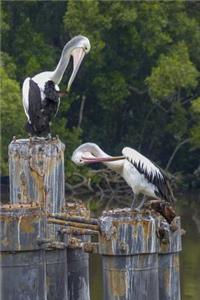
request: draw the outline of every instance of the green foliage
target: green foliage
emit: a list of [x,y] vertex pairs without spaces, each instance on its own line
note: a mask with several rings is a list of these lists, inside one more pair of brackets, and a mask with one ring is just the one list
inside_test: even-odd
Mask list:
[[191,107],[191,111],[196,114],[200,115],[200,97],[198,97],[198,98],[194,100]]
[[[16,75],[19,80],[22,81],[28,76],[33,76],[43,70],[51,70],[55,65],[56,52],[57,50],[54,46],[48,43],[48,40],[50,32],[41,32],[41,26],[45,31],[45,21],[52,23],[52,19],[46,20],[48,15],[52,15],[52,1],[47,2],[42,4],[37,1],[31,1],[28,3],[25,1],[21,1],[17,3],[9,2],[4,2],[2,11],[5,16],[5,21],[8,28],[2,37],[2,47],[3,51],[8,53],[12,58],[17,67]],[[56,27],[56,24],[50,34],[54,37],[54,32]],[[46,10],[42,9],[46,6]]]
[[24,115],[21,101],[20,88],[18,82],[15,80],[10,78],[7,72],[7,68],[9,70],[13,70],[14,66],[13,64],[8,64],[4,67],[0,66],[1,88],[1,156],[0,154],[1,160],[1,172],[4,174],[8,174],[8,157],[7,152],[8,146],[13,136],[22,137],[25,133],[23,129],[23,125],[25,124],[25,119]]
[[65,151],[65,171],[68,177],[71,177],[76,168],[75,166],[71,161],[71,155],[74,149],[80,145],[81,141],[81,129],[75,127],[71,129],[67,129],[66,126],[66,122],[65,118],[61,118],[60,120],[58,117],[55,121],[55,127],[53,123],[54,128],[53,133],[56,133],[61,139],[63,143],[65,143],[66,148]]
[[173,113],[171,123],[170,121],[166,127],[166,128],[172,136],[173,134],[175,138],[175,139],[179,141],[183,138],[186,133],[187,135],[187,129],[188,124],[187,117],[187,113],[183,106],[182,106],[180,102],[174,102],[172,106]]
[[93,82],[94,86],[94,88],[99,89],[99,94],[98,92],[97,98],[100,102],[103,108],[106,109],[111,110],[113,109],[113,105],[117,105],[119,103],[123,103],[125,98],[129,95],[129,91],[125,79],[122,75],[122,74],[116,71],[111,73],[107,73],[107,81],[105,81],[104,77],[100,76],[95,78]]
[[110,22],[100,11],[99,6],[100,6],[98,1],[92,1],[88,0],[84,1],[74,1],[70,0],[68,3],[68,8],[64,17],[64,21],[65,29],[69,32],[71,37],[75,35],[81,34],[86,36],[90,39],[93,51],[90,52],[91,59],[96,60],[96,63],[100,63],[99,55],[101,50],[105,47],[105,43],[101,38],[101,30],[109,30],[110,26]]
[[[69,178],[76,171],[89,175],[88,169],[84,168],[77,169],[70,161],[71,152],[83,141],[94,141],[112,154],[118,154],[125,145],[136,148],[164,167],[167,163],[176,146],[186,139],[191,138],[191,144],[186,144],[181,148],[173,161],[171,171],[182,173],[193,173],[196,167],[197,147],[200,143],[199,97],[200,31],[199,4],[176,0],[173,4],[169,1],[114,1],[84,0],[78,1],[70,0],[65,1],[4,1],[2,6],[3,20],[2,40],[4,81],[8,83],[8,89],[4,90],[4,99],[9,99],[8,103],[16,103],[15,111],[10,117],[11,121],[2,118],[2,128],[7,128],[2,133],[2,138],[6,141],[2,150],[5,159],[11,133],[17,135],[21,133],[24,122],[20,118],[20,114],[23,115],[20,96],[14,101],[25,77],[34,75],[38,72],[55,68],[63,46],[70,37],[79,34],[87,36],[91,42],[91,51],[86,57],[72,88],[72,93],[61,100],[61,106],[59,112],[52,125],[53,133],[59,135],[61,140],[66,143],[66,172]],[[81,128],[77,126],[80,112],[80,101],[83,95],[86,99],[82,119]],[[17,111],[19,117],[16,121],[17,127],[12,121]],[[193,151],[192,155],[188,155],[188,151]],[[66,74],[62,82],[66,82]],[[96,181],[98,177],[90,179]]]
[[169,31],[167,29],[168,23],[169,21],[167,11],[167,7],[163,2],[162,6],[158,1],[151,3],[145,1],[137,5],[138,15],[138,20],[137,20],[139,28],[140,35],[142,36],[142,45],[147,52],[150,57],[152,56],[164,46],[172,42],[172,38]]
[[187,46],[181,42],[171,49],[167,55],[161,54],[158,63],[157,67],[153,67],[151,75],[146,79],[147,85],[148,83],[150,93],[153,99],[160,99],[171,98],[183,88],[186,89],[195,88],[197,85],[197,80],[199,73],[194,65],[190,60]]
[[200,97],[198,97],[198,98],[194,100],[191,107],[191,111],[194,118],[194,125],[192,127],[190,132],[191,132],[192,143],[197,147],[200,147]]

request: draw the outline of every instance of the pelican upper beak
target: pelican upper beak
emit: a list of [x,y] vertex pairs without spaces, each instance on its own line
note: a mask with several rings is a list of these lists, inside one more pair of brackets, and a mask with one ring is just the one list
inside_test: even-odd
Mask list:
[[83,48],[75,48],[72,52],[71,54],[73,58],[73,71],[68,83],[67,90],[68,93],[69,91],[71,86],[75,78],[80,66],[83,59],[86,53]]
[[82,160],[86,163],[93,163],[106,162],[110,162],[120,160],[125,159],[125,156],[121,156],[111,157],[113,156],[107,157],[86,157],[82,156]]

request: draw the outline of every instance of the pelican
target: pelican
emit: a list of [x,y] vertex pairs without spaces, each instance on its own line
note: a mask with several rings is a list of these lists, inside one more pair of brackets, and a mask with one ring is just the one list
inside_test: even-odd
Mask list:
[[123,156],[119,156],[113,157],[104,152],[97,144],[93,143],[86,143],[81,145],[73,152],[72,156],[72,160],[75,164],[80,166],[85,164],[98,163],[103,163],[109,168],[120,174],[132,189],[133,193],[133,201],[131,207],[133,210],[135,207],[135,201],[138,194],[144,194],[143,198],[140,204],[136,209],[140,209],[143,205],[146,199],[146,196],[154,197],[154,198],[163,200],[171,204],[173,204],[175,200],[169,182],[169,180],[162,170],[147,158],[135,150],[129,147],[125,147],[122,151]]
[[64,73],[69,63],[71,56],[73,59],[73,70],[67,86],[67,92],[69,91],[83,59],[86,53],[90,51],[91,46],[88,38],[80,35],[78,35],[71,39],[64,47],[59,61],[57,66],[54,71],[46,71],[38,74],[31,78],[29,77],[24,80],[22,88],[22,94],[24,110],[28,120],[27,127],[26,129],[33,135],[40,136],[47,136],[50,132],[50,124],[51,120],[56,114],[58,110],[60,102],[59,96],[63,96],[59,89],[58,85],[62,79]]

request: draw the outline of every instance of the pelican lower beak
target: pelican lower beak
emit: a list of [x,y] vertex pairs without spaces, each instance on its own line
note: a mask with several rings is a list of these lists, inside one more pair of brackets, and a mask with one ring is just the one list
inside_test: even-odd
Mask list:
[[80,66],[83,59],[86,53],[85,52],[83,48],[77,48],[73,50],[71,54],[73,58],[73,71],[68,83],[67,90],[68,93],[69,91],[71,86],[75,78]]
[[108,157],[93,157],[95,158],[87,157],[83,157],[82,155],[82,160],[86,163],[93,163],[106,162],[110,162],[124,159],[126,158],[124,156]]

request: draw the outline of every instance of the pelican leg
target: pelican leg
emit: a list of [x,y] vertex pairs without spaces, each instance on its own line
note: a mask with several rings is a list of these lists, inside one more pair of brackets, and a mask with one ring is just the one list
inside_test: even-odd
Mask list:
[[133,198],[131,206],[131,210],[134,210],[135,209],[135,205],[136,197],[134,193],[133,194]]
[[145,201],[146,201],[146,196],[144,195],[141,202],[136,209],[140,211],[140,210],[143,206]]

